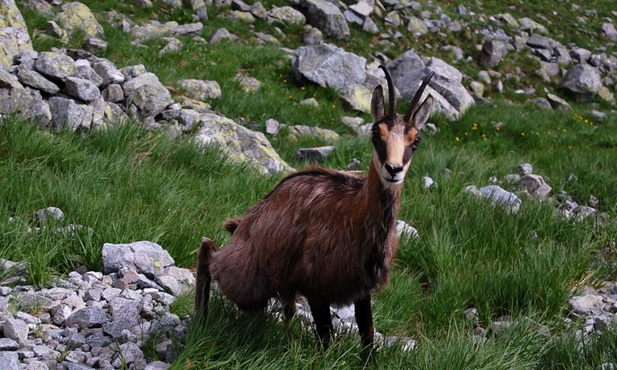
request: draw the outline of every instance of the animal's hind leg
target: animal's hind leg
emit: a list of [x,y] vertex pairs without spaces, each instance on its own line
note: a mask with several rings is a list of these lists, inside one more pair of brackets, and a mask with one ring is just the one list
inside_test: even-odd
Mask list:
[[194,310],[194,315],[197,320],[205,321],[208,313],[208,304],[210,293],[211,275],[209,269],[212,254],[216,252],[218,248],[213,241],[207,238],[204,238],[201,244],[198,254],[197,272],[196,281],[195,299]]
[[331,333],[332,333],[333,329],[330,313],[330,307],[329,302],[316,301],[312,300],[308,300],[311,311],[315,324],[317,334],[324,348],[327,349],[329,345]]
[[371,300],[370,294],[368,297],[358,300],[354,303],[355,313],[356,322],[358,326],[360,336],[364,347],[371,347],[373,343],[374,339],[374,325],[372,317]]
[[286,295],[280,294],[281,301],[283,308],[283,313],[285,321],[288,322],[292,319],[296,312],[296,298],[295,294]]

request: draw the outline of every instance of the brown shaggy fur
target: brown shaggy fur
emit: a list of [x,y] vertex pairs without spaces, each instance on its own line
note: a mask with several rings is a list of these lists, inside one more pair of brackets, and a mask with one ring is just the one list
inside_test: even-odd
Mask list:
[[260,310],[265,308],[269,299],[273,297],[281,298],[287,319],[294,314],[296,295],[305,296],[311,308],[319,338],[327,346],[332,328],[329,305],[355,304],[356,318],[363,344],[367,346],[372,345],[374,333],[370,302],[371,294],[388,283],[390,268],[397,246],[396,225],[403,179],[419,137],[419,131],[429,115],[433,103],[430,95],[416,110],[408,123],[395,113],[385,114],[383,95],[380,85],[373,95],[374,136],[375,152],[369,168],[368,176],[314,167],[289,175],[258,203],[247,210],[243,218],[230,220],[223,226],[233,234],[228,244],[220,251],[210,239],[205,239],[199,252],[197,280],[196,312],[205,315],[209,296],[207,290],[211,279],[217,280],[222,293],[242,310]]

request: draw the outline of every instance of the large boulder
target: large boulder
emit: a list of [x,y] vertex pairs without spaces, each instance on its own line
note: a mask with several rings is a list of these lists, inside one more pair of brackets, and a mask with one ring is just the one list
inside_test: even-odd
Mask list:
[[584,100],[592,98],[598,94],[603,86],[601,80],[600,74],[597,68],[587,64],[582,63],[575,66],[568,71],[561,82],[560,87],[567,93],[577,99]]
[[219,147],[229,159],[235,163],[248,163],[254,167],[257,171],[266,174],[277,173],[283,171],[288,172],[293,170],[290,166],[281,159],[263,133],[250,130],[236,123],[231,119],[211,113],[206,113],[201,116],[201,126],[195,136],[195,140],[199,145]]
[[68,35],[72,35],[77,30],[83,32],[84,37],[84,41],[92,38],[105,39],[103,27],[99,24],[91,10],[85,5],[79,2],[71,2],[62,5],[60,13],[58,13],[57,18],[59,22],[64,28]]
[[367,79],[366,68],[366,59],[344,50],[334,45],[325,43],[314,45],[297,48],[292,67],[298,80],[306,79],[318,84],[323,87],[329,87],[335,89],[352,108],[366,112],[370,111],[370,101],[371,91],[364,85]]
[[161,112],[169,105],[173,103],[170,93],[162,84],[156,75],[150,72],[146,72],[123,83],[122,86],[126,100],[130,102],[138,108],[142,118],[155,116]]
[[435,72],[435,76],[430,82],[426,91],[432,95],[435,99],[435,111],[444,114],[448,119],[457,120],[470,106],[474,104],[474,99],[462,84],[462,73],[442,60],[437,58],[430,58],[426,64],[422,58],[413,51],[409,50],[388,63],[387,66],[392,76],[394,84],[399,90],[404,99],[410,102],[420,85],[423,78],[430,72]]
[[301,6],[305,9],[306,18],[308,23],[319,29],[325,34],[334,38],[342,40],[350,39],[350,31],[345,17],[338,7],[334,3],[323,0],[305,0],[301,2]]
[[133,270],[144,275],[149,278],[154,278],[154,276],[160,273],[166,268],[174,265],[174,261],[170,254],[159,245],[153,242],[147,241],[140,241],[127,244],[120,244],[104,243],[102,250],[103,273],[106,274],[122,272],[126,270]]
[[0,0],[0,67],[8,67],[12,65],[15,57],[23,51],[33,51],[32,42],[28,33],[27,27],[23,17],[14,0]]

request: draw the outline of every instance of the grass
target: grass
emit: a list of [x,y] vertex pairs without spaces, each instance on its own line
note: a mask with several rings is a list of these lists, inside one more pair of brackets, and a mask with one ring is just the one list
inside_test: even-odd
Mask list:
[[[185,347],[177,352],[173,369],[243,368],[360,368],[469,369],[595,369],[607,362],[617,363],[617,331],[609,330],[577,341],[578,321],[568,328],[563,323],[569,296],[582,285],[617,279],[617,257],[607,249],[617,234],[617,178],[617,116],[610,111],[603,122],[591,119],[591,107],[607,108],[603,101],[585,105],[573,104],[572,112],[547,112],[528,105],[510,105],[500,101],[505,97],[521,103],[521,96],[504,96],[488,91],[495,104],[474,106],[456,123],[436,115],[430,119],[439,129],[434,136],[425,135],[408,173],[399,217],[419,229],[420,238],[400,241],[390,286],[374,296],[376,329],[384,334],[409,336],[418,341],[418,348],[409,354],[392,347],[377,354],[373,362],[365,364],[357,336],[339,336],[328,351],[320,352],[312,332],[297,319],[286,327],[270,316],[239,316],[227,300],[215,295],[212,301],[210,321],[205,328],[191,326]],[[145,131],[135,122],[82,136],[66,132],[52,134],[9,115],[0,121],[0,221],[13,218],[14,222],[0,222],[0,258],[28,262],[31,284],[49,284],[54,276],[66,274],[79,264],[100,271],[102,244],[148,240],[157,242],[171,253],[178,266],[193,267],[200,239],[206,235],[222,246],[229,239],[220,226],[226,218],[240,215],[274,187],[281,176],[262,177],[247,167],[229,163],[214,149],[197,149],[188,137],[171,140],[162,132]],[[251,31],[276,32],[263,20],[251,26],[218,17],[224,10],[211,8],[201,36],[206,39],[218,27],[226,27],[244,40],[210,45],[184,37],[181,51],[158,56],[162,41],[149,39],[142,48],[131,45],[131,37],[110,25],[101,12],[116,9],[138,23],[148,20],[193,22],[187,9],[170,10],[157,1],[152,9],[141,9],[116,2],[83,0],[96,12],[110,46],[101,55],[120,67],[142,63],[166,85],[179,88],[178,80],[188,78],[217,80],[224,91],[220,99],[209,102],[217,112],[248,125],[262,128],[266,119],[274,118],[285,124],[303,124],[333,129],[342,135],[324,166],[342,169],[355,157],[366,170],[373,150],[368,139],[348,136],[350,130],[341,123],[341,116],[369,116],[347,110],[335,92],[294,79],[287,55],[274,45],[258,46],[251,40]],[[563,192],[582,205],[590,205],[592,196],[599,200],[599,211],[608,214],[611,221],[600,225],[592,219],[580,222],[554,217],[554,203],[526,200],[516,215],[462,193],[466,185],[484,186],[515,171],[518,163],[532,163],[535,173],[543,176],[556,193]],[[464,2],[468,9],[485,15],[509,12],[516,17],[548,17],[550,36],[565,43],[565,35],[593,51],[606,44],[596,31],[603,17],[610,16],[610,2],[587,2],[584,7],[597,9],[598,17],[590,17],[588,26],[572,29],[565,20],[579,15],[567,1],[541,2],[505,8],[498,2],[482,1],[482,9]],[[388,47],[375,46],[377,40],[352,26],[352,38],[341,47],[367,57],[377,49],[392,58],[413,46],[420,55],[439,56],[440,45],[452,44],[463,48],[466,55],[475,56],[478,36],[470,32],[430,33],[417,39],[404,37]],[[538,66],[524,53],[511,53],[497,70],[504,74],[519,66],[525,75],[511,87],[555,90],[557,84],[535,81],[533,72]],[[474,326],[464,319],[464,310],[476,307],[480,326],[487,327],[500,316],[511,316],[515,325],[480,342],[473,334]],[[297,169],[307,165],[292,158],[298,147],[326,144],[310,137],[291,141],[282,135],[268,138],[282,157]],[[23,9],[37,51],[62,46],[60,42],[40,35],[47,18]],[[38,226],[32,213],[47,206],[61,207],[66,220]],[[262,88],[258,94],[244,94],[233,77],[241,72],[261,80]],[[301,44],[302,29],[283,26],[283,46],[293,48]],[[171,309],[183,317],[192,311],[190,295],[177,301]],[[473,77],[479,68],[474,61],[454,62],[442,57]],[[454,8],[463,2],[451,1],[440,5],[455,20]],[[320,106],[313,109],[296,103],[313,96]],[[421,177],[430,176],[438,185],[425,190]],[[464,16],[476,27],[489,25],[473,16]],[[65,228],[71,223],[85,226],[73,233]],[[544,336],[540,323],[550,329],[551,337]],[[67,46],[79,47],[79,40],[73,39]],[[607,53],[614,52],[614,44],[607,44]]]

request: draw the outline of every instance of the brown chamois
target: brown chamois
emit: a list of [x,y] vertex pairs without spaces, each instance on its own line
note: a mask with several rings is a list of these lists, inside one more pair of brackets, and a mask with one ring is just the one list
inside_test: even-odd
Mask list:
[[282,301],[286,320],[291,318],[296,310],[295,299],[297,295],[305,296],[312,312],[318,336],[324,346],[328,345],[332,329],[330,305],[354,304],[356,320],[363,345],[369,346],[373,344],[374,330],[371,308],[371,294],[388,282],[390,268],[397,246],[396,223],[403,183],[412,156],[420,141],[420,132],[431,112],[434,99],[430,95],[420,104],[422,94],[433,73],[426,77],[412,100],[405,116],[397,115],[395,93],[390,73],[382,66],[388,83],[390,108],[386,115],[383,88],[377,85],[372,95],[371,110],[374,122],[372,129],[373,154],[367,177],[318,167],[312,167],[287,176],[274,189],[255,205],[248,209],[243,218],[228,221],[224,227],[233,234],[225,248],[220,249],[207,237],[202,242],[198,257],[195,309],[196,316],[206,317],[211,278],[217,281],[223,294],[237,305],[240,310],[257,310],[265,308],[269,299],[275,297]]

